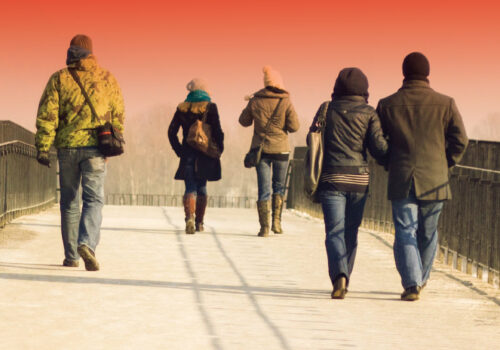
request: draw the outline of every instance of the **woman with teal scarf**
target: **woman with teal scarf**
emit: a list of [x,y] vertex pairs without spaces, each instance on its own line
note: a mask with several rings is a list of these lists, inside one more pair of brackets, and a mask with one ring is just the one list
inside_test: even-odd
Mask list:
[[[216,104],[211,101],[210,93],[206,83],[200,79],[194,79],[186,85],[189,92],[185,101],[179,104],[168,129],[168,137],[173,150],[180,159],[180,163],[174,178],[178,180],[185,180],[185,191],[183,199],[186,227],[185,232],[192,235],[197,231],[203,231],[204,217],[208,199],[206,186],[208,181],[217,181],[221,179],[221,164],[219,158],[212,158],[189,146],[186,142],[189,130],[196,120],[201,120],[206,114],[206,123],[211,126],[213,140],[222,152],[224,135],[221,128],[219,115]],[[177,133],[182,126],[183,137],[182,144],[178,138]]]

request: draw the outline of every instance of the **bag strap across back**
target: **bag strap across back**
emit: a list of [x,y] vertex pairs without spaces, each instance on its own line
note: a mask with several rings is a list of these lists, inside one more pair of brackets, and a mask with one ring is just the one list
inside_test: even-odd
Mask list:
[[[203,124],[206,124],[206,120],[211,102],[208,102],[208,103],[204,112],[203,113],[202,118],[201,120]],[[189,108],[189,112],[192,113],[192,103]]]
[[324,132],[326,128],[326,123],[328,110],[330,107],[331,102],[327,102],[327,103],[324,108],[320,111],[317,122],[319,127],[318,128],[322,134]]
[[92,103],[85,89],[82,84],[80,79],[76,71],[76,69],[72,68],[68,68],[68,70],[72,76],[73,78],[80,88],[82,93],[85,98],[85,99],[91,110],[92,114],[92,115],[97,121],[101,122],[101,120],[98,116]]
[[268,133],[270,124],[271,124],[272,119],[276,116],[276,113],[283,99],[284,98],[279,98],[279,100],[269,119],[266,124],[264,131],[264,136],[261,141],[259,145],[259,147],[261,147],[267,138]]

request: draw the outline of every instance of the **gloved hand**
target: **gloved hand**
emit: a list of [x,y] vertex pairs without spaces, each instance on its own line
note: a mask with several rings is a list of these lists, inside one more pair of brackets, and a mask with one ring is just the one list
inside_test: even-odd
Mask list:
[[37,161],[41,164],[50,168],[51,167],[50,163],[49,154],[48,152],[38,151],[37,156]]

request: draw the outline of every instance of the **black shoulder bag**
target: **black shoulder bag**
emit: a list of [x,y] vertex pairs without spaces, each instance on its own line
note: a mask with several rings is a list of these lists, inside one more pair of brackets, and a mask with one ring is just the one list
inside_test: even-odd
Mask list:
[[[110,122],[106,121],[105,123],[91,130],[95,130],[97,134],[98,144],[98,149],[105,157],[109,157],[121,155],[124,151],[124,144],[125,142],[122,135]],[[98,116],[90,99],[80,80],[80,79],[75,69],[68,69],[73,78],[80,88],[91,110],[93,118],[100,122],[103,121]]]
[[265,141],[267,137],[268,130],[272,120],[276,113],[281,103],[282,99],[281,97],[276,106],[265,127],[265,134],[258,147],[252,148],[249,151],[245,156],[244,161],[244,166],[247,168],[255,167],[260,161],[263,147]]
[[306,141],[307,143],[307,149],[304,160],[304,190],[309,198],[314,202],[319,202],[317,191],[322,170],[324,153],[324,136],[326,125],[326,121],[328,110],[331,107],[329,102],[322,105],[322,108],[319,112],[318,118],[316,122],[317,123],[317,127],[315,131],[310,131],[307,135]]

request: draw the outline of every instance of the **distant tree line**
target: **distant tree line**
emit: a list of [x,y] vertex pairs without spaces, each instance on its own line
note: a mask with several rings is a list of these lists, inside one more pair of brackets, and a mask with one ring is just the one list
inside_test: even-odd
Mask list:
[[[137,194],[182,194],[184,190],[184,182],[174,180],[174,175],[179,163],[179,159],[172,150],[167,135],[168,127],[175,111],[175,107],[162,106],[143,114],[132,116],[126,119],[125,128],[125,135],[126,145],[125,152],[122,156],[110,159],[108,163],[108,173],[106,179],[106,193]],[[243,165],[243,157],[249,149],[253,128],[244,129],[234,120],[227,120],[221,119],[221,123],[225,134],[225,149],[221,159],[222,163],[222,180],[215,182],[209,182],[208,187],[209,195],[240,196],[257,197],[256,173],[254,169],[246,169]],[[293,150],[294,141],[298,137],[291,137],[291,145]],[[180,130],[178,138],[182,138]],[[304,140],[303,134],[300,139]]]

